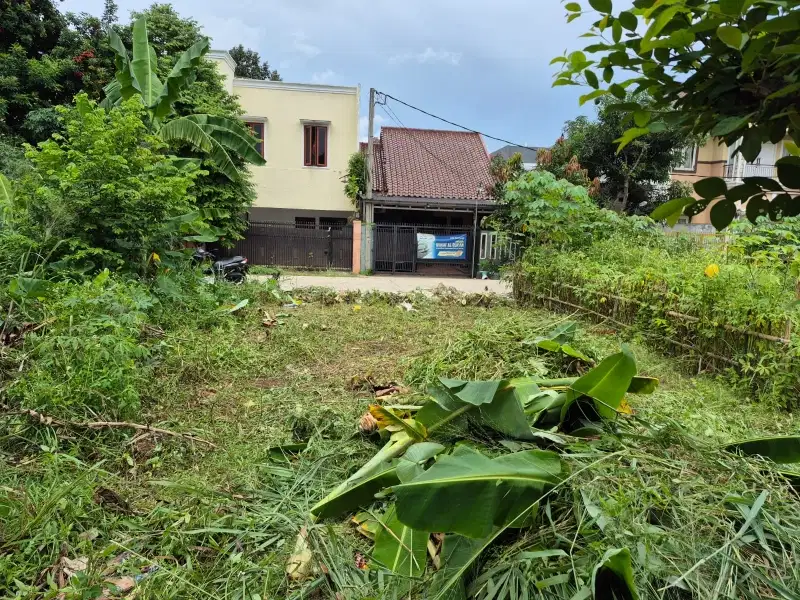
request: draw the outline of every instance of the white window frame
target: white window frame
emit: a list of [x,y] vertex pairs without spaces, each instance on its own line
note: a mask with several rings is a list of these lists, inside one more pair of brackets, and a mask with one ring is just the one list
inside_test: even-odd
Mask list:
[[246,115],[241,117],[242,122],[246,125],[249,123],[263,123],[263,138],[262,142],[263,146],[263,157],[266,162],[268,159],[268,147],[267,143],[268,139],[268,119],[265,117],[258,117]]
[[[679,165],[674,168],[674,171],[694,172],[697,168],[697,163],[698,149],[696,145],[693,145],[688,147],[683,148],[682,151],[684,158],[684,163]],[[688,151],[691,151],[691,166],[686,166],[685,158],[689,156]]]

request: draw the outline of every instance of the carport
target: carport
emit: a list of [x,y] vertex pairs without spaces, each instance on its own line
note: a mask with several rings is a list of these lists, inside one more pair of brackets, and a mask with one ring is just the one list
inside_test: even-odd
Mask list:
[[378,273],[404,273],[439,276],[473,276],[477,273],[481,219],[493,211],[493,202],[488,198],[493,183],[489,171],[489,156],[479,134],[469,132],[383,127],[380,139],[373,142],[373,198],[364,201],[362,213],[365,227],[365,268]]

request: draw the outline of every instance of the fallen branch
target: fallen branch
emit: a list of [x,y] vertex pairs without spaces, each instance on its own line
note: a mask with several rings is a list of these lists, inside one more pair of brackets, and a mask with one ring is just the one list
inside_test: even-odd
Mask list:
[[[191,434],[176,432],[161,428],[140,424],[128,422],[110,421],[86,422],[73,422],[60,420],[43,414],[37,411],[30,409],[21,409],[15,414],[23,414],[42,424],[73,428],[98,429],[110,428],[115,429],[132,429],[170,436],[183,438],[195,442],[205,444],[213,448],[217,447],[214,443]],[[4,406],[5,409],[9,408]]]

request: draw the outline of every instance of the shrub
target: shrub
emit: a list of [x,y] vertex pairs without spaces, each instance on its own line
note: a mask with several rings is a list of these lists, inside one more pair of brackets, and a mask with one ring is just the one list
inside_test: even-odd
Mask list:
[[603,239],[618,231],[624,231],[632,237],[643,236],[651,239],[659,230],[652,220],[643,217],[625,218],[612,211],[599,208],[591,198],[586,187],[573,184],[563,179],[558,180],[551,172],[537,170],[525,173],[515,180],[507,184],[505,194],[497,210],[489,219],[489,224],[507,233],[525,246],[546,246],[564,249],[584,247],[599,239]]
[[37,150],[29,146],[27,154],[34,168],[17,183],[16,200],[16,227],[39,241],[43,249],[56,248],[53,258],[69,264],[90,266],[97,270],[104,268],[121,269],[144,273],[153,253],[160,253],[181,243],[180,231],[174,219],[193,210],[194,199],[190,192],[198,170],[194,164],[183,164],[164,154],[165,144],[158,138],[148,133],[143,121],[143,107],[138,99],[133,98],[118,108],[107,112],[80,94],[73,109],[60,108],[64,120],[66,132],[40,144]]
[[141,341],[141,331],[154,300],[145,287],[133,281],[114,278],[105,270],[93,279],[79,284],[65,282],[53,286],[41,306],[42,329],[25,337],[23,351],[30,354],[26,369],[7,389],[8,398],[17,405],[51,414],[81,418],[101,416],[105,418],[125,418],[136,414],[139,408],[139,388],[148,376],[147,361],[151,350]]

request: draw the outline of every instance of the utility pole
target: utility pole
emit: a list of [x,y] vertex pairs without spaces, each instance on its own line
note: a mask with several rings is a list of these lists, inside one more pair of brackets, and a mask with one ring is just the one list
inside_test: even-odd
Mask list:
[[370,88],[368,120],[368,140],[366,158],[366,183],[365,198],[363,205],[362,218],[366,226],[364,230],[364,255],[366,260],[362,263],[368,273],[372,271],[375,265],[374,256],[374,244],[375,228],[374,224],[373,187],[374,175],[373,170],[374,158],[374,126],[375,98],[376,92],[375,88]]
[[[374,178],[373,169],[373,164],[374,142],[373,144],[374,128],[375,96],[376,91],[375,88],[370,88],[368,122],[368,138],[366,160],[367,169],[366,186],[366,200],[371,201],[373,194],[373,182]],[[373,212],[369,208],[369,213]]]

